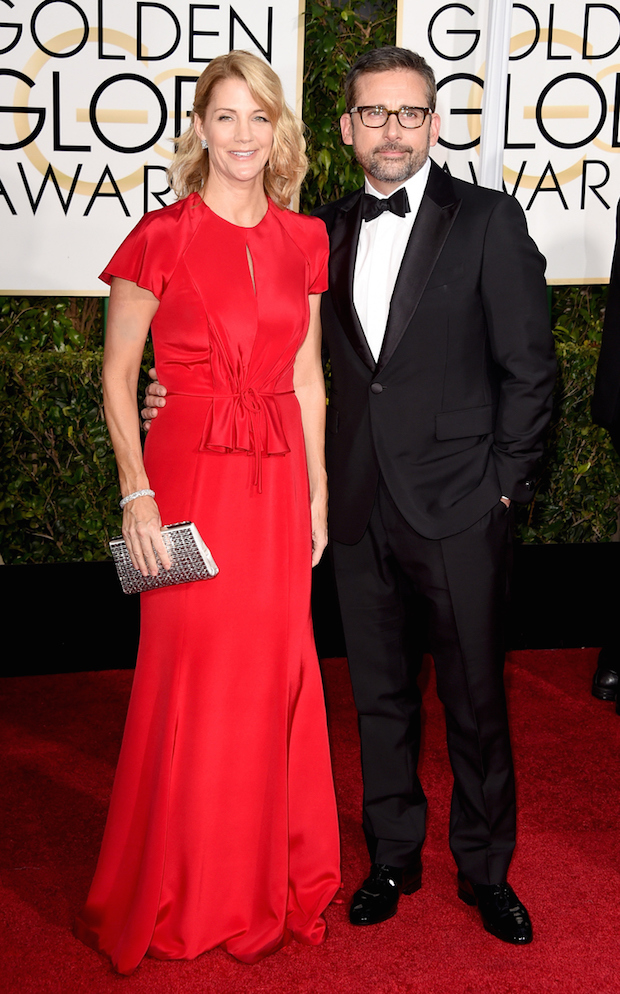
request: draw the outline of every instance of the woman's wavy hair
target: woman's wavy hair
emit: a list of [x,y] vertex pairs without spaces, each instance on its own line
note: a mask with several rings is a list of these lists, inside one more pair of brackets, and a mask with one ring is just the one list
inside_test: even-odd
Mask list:
[[247,51],[233,50],[227,54],[214,58],[197,81],[191,124],[175,142],[176,152],[174,161],[167,173],[170,186],[179,198],[201,190],[207,180],[209,172],[209,154],[202,148],[193,126],[195,116],[202,122],[215,85],[234,77],[245,81],[253,97],[266,113],[273,127],[273,143],[264,174],[265,193],[280,207],[287,207],[298,192],[308,168],[302,123],[286,105],[280,79],[267,63]]

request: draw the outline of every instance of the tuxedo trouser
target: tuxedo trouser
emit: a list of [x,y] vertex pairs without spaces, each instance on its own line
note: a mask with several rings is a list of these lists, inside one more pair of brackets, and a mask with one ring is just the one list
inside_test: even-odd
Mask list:
[[438,541],[422,537],[402,517],[381,480],[368,528],[355,546],[332,542],[332,553],[354,696],[359,718],[364,789],[363,825],[372,861],[405,868],[424,840],[426,801],[417,773],[421,696],[416,682],[425,632],[411,633],[412,600],[417,593],[428,603],[428,640],[435,664],[438,695],[445,708],[448,751],[454,779],[450,819],[450,846],[458,867],[473,884],[494,884],[505,880],[515,842],[515,803],[514,780],[503,678],[504,651],[503,630],[506,596],[511,513],[502,502],[465,531]]

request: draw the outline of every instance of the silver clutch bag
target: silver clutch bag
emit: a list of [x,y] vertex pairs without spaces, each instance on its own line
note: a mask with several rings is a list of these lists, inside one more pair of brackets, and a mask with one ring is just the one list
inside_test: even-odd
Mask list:
[[185,521],[162,527],[162,538],[171,558],[172,564],[169,570],[164,570],[156,554],[159,571],[157,576],[144,576],[133,566],[123,536],[112,538],[109,545],[123,591],[127,594],[146,591],[187,582],[212,578],[219,572],[209,550],[193,522]]

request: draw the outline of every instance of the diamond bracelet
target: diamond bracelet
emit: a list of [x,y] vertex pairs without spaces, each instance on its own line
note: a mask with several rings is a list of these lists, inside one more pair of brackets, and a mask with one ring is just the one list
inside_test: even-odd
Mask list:
[[140,497],[145,496],[155,497],[155,492],[150,489],[143,489],[130,494],[123,498],[121,500],[119,505],[121,509],[128,503],[133,500]]

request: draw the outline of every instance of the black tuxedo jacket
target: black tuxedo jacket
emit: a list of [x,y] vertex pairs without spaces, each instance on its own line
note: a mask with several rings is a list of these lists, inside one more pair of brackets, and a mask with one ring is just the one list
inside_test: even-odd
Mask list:
[[327,454],[330,497],[330,534],[336,541],[352,544],[360,540],[369,519],[380,473],[396,505],[411,526],[426,538],[439,539],[464,530],[485,514],[503,495],[525,503],[532,495],[534,474],[550,412],[555,363],[544,277],[544,260],[528,235],[522,209],[512,197],[450,178],[434,162],[394,290],[383,346],[377,364],[372,357],[353,304],[353,274],[361,214],[361,190],[315,212],[326,222],[330,237],[330,289],[323,297],[322,315],[324,338],[331,362],[332,381],[327,423]]
[[605,315],[603,333],[592,404],[593,420],[609,430],[616,450],[620,453],[620,201],[617,208],[616,242],[612,266],[608,299]]

